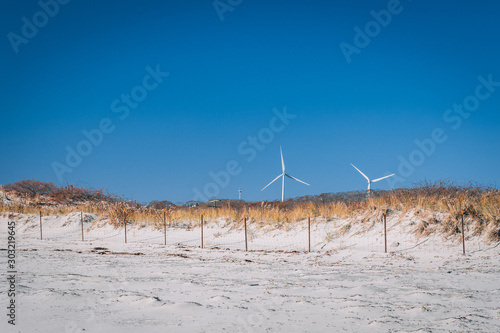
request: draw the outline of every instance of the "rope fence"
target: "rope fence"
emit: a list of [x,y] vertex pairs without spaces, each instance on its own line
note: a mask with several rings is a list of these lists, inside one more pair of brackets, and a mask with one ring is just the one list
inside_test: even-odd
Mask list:
[[175,223],[168,221],[164,213],[162,223],[144,224],[125,222],[114,226],[106,220],[100,220],[95,214],[87,214],[82,211],[60,216],[43,216],[41,209],[39,215],[24,215],[24,219],[17,226],[20,239],[40,239],[46,241],[66,241],[128,243],[141,243],[171,246],[198,247],[208,249],[220,249],[250,251],[322,252],[349,249],[371,252],[400,253],[409,253],[416,251],[465,254],[486,251],[496,248],[500,243],[487,244],[479,236],[469,236],[467,226],[468,220],[461,214],[461,228],[454,237],[433,233],[417,237],[409,232],[408,225],[395,218],[389,218],[385,210],[381,219],[356,223],[336,218],[329,219],[305,217],[303,221],[280,225],[271,225],[262,221],[249,221],[245,215],[238,221],[231,223],[221,220],[205,220],[201,213],[199,221],[187,221]]

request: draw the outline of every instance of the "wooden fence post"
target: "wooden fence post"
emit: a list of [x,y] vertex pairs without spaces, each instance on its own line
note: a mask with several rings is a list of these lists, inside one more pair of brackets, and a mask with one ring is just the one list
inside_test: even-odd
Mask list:
[[384,230],[384,237],[385,249],[385,253],[387,253],[387,237],[386,220],[387,210],[385,209],[383,213]]
[[40,222],[40,239],[43,240],[42,225],[42,212],[41,208],[39,208]]
[[248,251],[247,234],[247,218],[245,213],[244,218],[244,224],[245,240],[245,251]]
[[124,223],[125,239],[125,243],[127,243],[127,222],[125,218]]
[[204,227],[203,212],[201,215],[201,247],[203,250],[204,246],[204,238],[203,231]]
[[84,233],[83,218],[83,209],[81,209],[81,227],[82,237],[82,241],[84,241]]
[[166,247],[166,211],[164,207],[163,212],[164,232],[164,244]]
[[462,235],[463,251],[463,255],[467,254],[466,253],[465,244],[465,240],[464,223],[464,212],[462,209],[461,214],[461,219]]
[[308,216],[308,252],[311,252],[311,222],[310,213]]

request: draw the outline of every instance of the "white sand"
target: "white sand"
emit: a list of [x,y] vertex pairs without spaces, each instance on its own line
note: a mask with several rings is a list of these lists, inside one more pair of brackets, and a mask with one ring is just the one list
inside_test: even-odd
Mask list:
[[[436,237],[417,239],[405,232],[412,220],[391,220],[389,250],[398,252],[384,254],[380,222],[368,229],[353,223],[346,235],[340,236],[337,231],[350,221],[324,222],[313,224],[313,253],[295,253],[262,251],[244,252],[241,228],[230,232],[223,222],[208,224],[206,245],[232,249],[199,248],[199,227],[190,231],[180,228],[168,229],[169,245],[163,247],[163,233],[146,228],[129,229],[129,244],[123,244],[123,230],[107,227],[90,229],[90,216],[85,224],[86,241],[81,241],[79,214],[44,218],[45,239],[40,241],[37,216],[17,215],[0,217],[0,248],[6,249],[7,221],[15,220],[17,229],[17,314],[15,327],[7,324],[7,295],[3,292],[0,300],[4,313],[0,322],[0,332],[306,332],[389,332],[500,332],[500,246],[488,245],[481,239],[468,238],[468,255],[461,255],[461,246],[456,240],[446,241]],[[304,223],[300,227],[264,233],[262,229],[254,228],[250,249],[269,249],[302,250],[307,249],[307,228]],[[1,250],[2,290],[6,290],[7,252]],[[101,246],[108,250],[94,250]]]

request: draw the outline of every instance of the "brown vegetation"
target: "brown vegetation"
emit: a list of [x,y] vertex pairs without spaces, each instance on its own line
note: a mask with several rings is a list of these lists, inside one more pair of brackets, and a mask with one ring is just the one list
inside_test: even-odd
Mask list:
[[424,183],[412,188],[406,188],[389,191],[375,191],[369,196],[363,192],[333,193],[302,197],[281,202],[246,202],[239,200],[221,200],[216,207],[208,203],[201,203],[196,207],[176,206],[167,201],[153,201],[148,205],[124,201],[101,190],[67,187],[59,188],[50,183],[42,183],[35,180],[29,180],[3,186],[3,191],[10,197],[20,198],[6,203],[0,200],[0,212],[38,213],[38,207],[43,207],[44,214],[64,214],[82,209],[86,212],[110,217],[112,223],[122,223],[126,220],[133,223],[151,224],[161,227],[165,213],[167,224],[182,223],[192,227],[198,223],[202,213],[206,220],[224,219],[228,225],[239,227],[245,214],[248,218],[248,222],[287,228],[295,222],[305,220],[308,215],[328,221],[335,217],[344,219],[361,217],[361,222],[372,221],[381,216],[383,209],[403,215],[411,211],[420,214],[416,231],[417,235],[424,236],[437,232],[447,235],[454,235],[460,232],[460,220],[462,210],[473,235],[486,234],[490,241],[500,241],[500,190],[475,186],[460,186],[443,182],[431,184]]

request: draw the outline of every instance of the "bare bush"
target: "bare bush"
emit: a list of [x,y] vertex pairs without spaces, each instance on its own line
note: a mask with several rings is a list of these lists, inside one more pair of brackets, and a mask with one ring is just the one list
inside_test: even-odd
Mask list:
[[112,224],[116,227],[120,226],[126,223],[131,222],[130,220],[132,216],[134,211],[133,207],[125,202],[118,202],[111,205],[108,210],[108,215],[110,219]]
[[77,187],[71,185],[59,187],[50,182],[42,182],[35,179],[30,179],[26,180],[23,180],[3,186],[3,190],[10,195],[22,198],[31,202],[35,202],[42,205],[73,205],[94,202],[106,202],[110,203],[115,202],[118,200],[115,196],[102,189],[96,189]]

